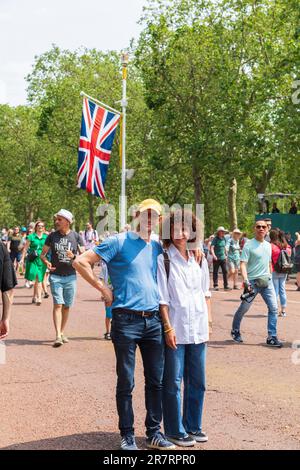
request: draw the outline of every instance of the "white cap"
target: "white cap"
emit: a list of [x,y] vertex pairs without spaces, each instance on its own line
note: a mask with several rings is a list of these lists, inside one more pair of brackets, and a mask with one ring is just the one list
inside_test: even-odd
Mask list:
[[55,214],[55,216],[60,216],[64,218],[70,222],[71,225],[73,222],[73,214],[69,211],[65,209],[61,209],[60,211]]
[[217,234],[219,232],[222,231],[226,233],[228,233],[228,229],[227,231],[223,226],[219,226],[216,231]]

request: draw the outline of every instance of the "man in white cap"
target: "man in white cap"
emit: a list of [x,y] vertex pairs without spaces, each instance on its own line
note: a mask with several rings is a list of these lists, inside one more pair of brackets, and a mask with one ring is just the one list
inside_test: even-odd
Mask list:
[[[58,347],[68,342],[68,337],[64,334],[68,318],[70,309],[73,303],[76,291],[76,272],[72,265],[72,263],[76,256],[77,252],[83,253],[84,249],[84,243],[79,234],[71,230],[70,226],[73,222],[73,216],[71,212],[65,209],[61,209],[55,216],[55,223],[56,231],[49,234],[45,242],[41,257],[42,260],[46,265],[50,272],[50,285],[53,298],[53,317],[56,334],[56,339],[52,347]],[[51,262],[46,257],[49,249],[51,254]]]
[[162,384],[164,365],[164,343],[162,323],[159,314],[159,295],[156,275],[157,271],[157,258],[163,252],[160,243],[152,239],[151,235],[158,223],[161,210],[160,204],[151,198],[140,203],[137,213],[138,223],[136,232],[128,231],[112,236],[106,239],[92,251],[87,251],[76,259],[73,265],[86,281],[103,294],[103,283],[93,276],[92,265],[102,260],[107,264],[108,271],[113,289],[112,320],[111,336],[113,341],[117,364],[117,386],[116,397],[122,450],[137,450],[134,434],[134,416],[132,402],[132,393],[134,385],[135,360],[137,345],[140,349],[144,365],[145,387],[145,399],[147,414],[145,423],[147,436],[146,445],[150,448],[164,450],[172,449],[176,447],[166,439],[160,430],[162,417]]
[[218,285],[218,273],[220,266],[222,270],[224,286],[224,290],[231,290],[228,285],[227,271],[226,260],[227,256],[226,251],[226,242],[225,235],[229,232],[222,226],[217,228],[215,239],[214,237],[211,243],[211,253],[213,257],[213,282],[214,290],[219,290]]

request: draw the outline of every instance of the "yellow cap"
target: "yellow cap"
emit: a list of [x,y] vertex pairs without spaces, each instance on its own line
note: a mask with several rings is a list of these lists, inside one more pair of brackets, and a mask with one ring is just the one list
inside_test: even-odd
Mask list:
[[146,199],[139,204],[138,209],[139,212],[143,212],[150,209],[151,210],[155,211],[158,215],[160,215],[162,211],[162,208],[159,202],[153,199]]

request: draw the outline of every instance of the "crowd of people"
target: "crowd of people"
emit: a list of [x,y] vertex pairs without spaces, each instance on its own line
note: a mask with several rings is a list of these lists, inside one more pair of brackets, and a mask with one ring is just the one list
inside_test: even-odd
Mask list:
[[[297,272],[296,283],[300,292],[300,236],[298,232],[292,246],[289,235],[272,226],[270,219],[256,220],[254,228],[254,237],[249,238],[237,228],[230,233],[222,226],[217,228],[216,233],[202,242],[197,235],[197,220],[192,213],[188,218],[185,210],[162,215],[161,205],[156,200],[148,199],[139,204],[136,216],[138,223],[135,231],[128,226],[121,233],[107,234],[100,238],[90,222],[86,224],[85,230],[79,233],[72,230],[73,214],[64,208],[54,215],[55,227],[48,232],[40,219],[26,228],[3,229],[0,247],[0,279],[3,303],[3,311],[0,323],[0,339],[7,336],[17,273],[33,286],[32,303],[40,307],[43,299],[49,296],[47,289],[49,283],[53,300],[53,321],[56,335],[53,347],[58,348],[69,342],[66,332],[70,311],[76,295],[76,272],[100,293],[105,305],[105,339],[112,340],[116,357],[117,373],[116,399],[122,450],[136,450],[132,396],[134,385],[135,359],[137,345],[141,352],[144,367],[146,415],[146,443],[148,448],[164,450],[180,446],[187,447],[209,440],[202,428],[202,419],[206,382],[206,351],[212,327],[210,277],[210,269],[213,274],[213,290],[219,291],[218,272],[221,267],[224,291],[242,289],[238,281],[240,273],[243,282],[241,303],[234,315],[231,332],[232,339],[237,343],[242,343],[241,322],[257,295],[261,295],[268,309],[266,345],[280,349],[282,342],[278,339],[277,328],[278,311],[283,318],[287,315],[287,300],[285,284],[294,264]],[[100,266],[100,276],[95,273],[95,265]],[[164,434],[160,428],[163,420]],[[278,297],[280,301],[280,313],[278,307]]]

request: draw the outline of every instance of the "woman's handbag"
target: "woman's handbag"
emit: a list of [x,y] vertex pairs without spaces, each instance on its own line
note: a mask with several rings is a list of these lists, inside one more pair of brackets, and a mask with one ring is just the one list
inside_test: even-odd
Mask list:
[[39,256],[36,250],[34,250],[30,252],[27,256],[27,260],[30,262],[32,262]]

